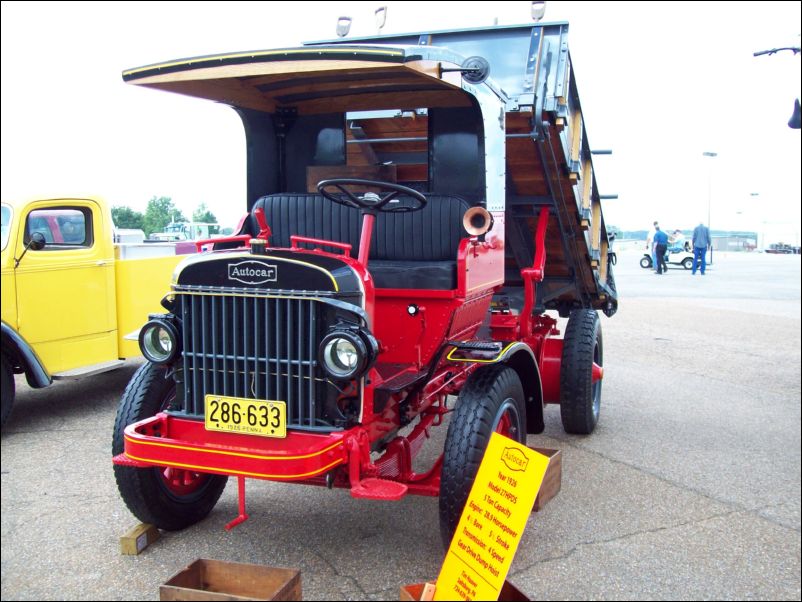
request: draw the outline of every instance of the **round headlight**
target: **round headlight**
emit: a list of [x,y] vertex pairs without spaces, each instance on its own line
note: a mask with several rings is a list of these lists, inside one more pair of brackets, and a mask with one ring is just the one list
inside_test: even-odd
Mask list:
[[178,340],[176,328],[169,321],[158,319],[149,321],[141,330],[139,337],[140,348],[143,354],[150,362],[158,364],[170,362],[176,356],[178,349]]
[[358,335],[347,331],[335,331],[326,336],[321,343],[321,358],[323,366],[330,376],[339,380],[346,380],[354,377],[364,368],[367,356],[367,350],[365,344]]

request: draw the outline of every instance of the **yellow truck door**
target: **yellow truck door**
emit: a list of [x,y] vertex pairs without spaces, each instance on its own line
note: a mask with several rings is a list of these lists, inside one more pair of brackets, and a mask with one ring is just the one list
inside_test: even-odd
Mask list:
[[118,356],[117,348],[114,255],[110,218],[95,201],[87,199],[55,199],[35,202],[25,207],[18,223],[21,230],[17,238],[16,257],[20,257],[33,232],[42,232],[47,243],[41,251],[29,250],[15,271],[16,282],[19,332],[36,350],[48,370],[53,374],[79,367],[115,360]]

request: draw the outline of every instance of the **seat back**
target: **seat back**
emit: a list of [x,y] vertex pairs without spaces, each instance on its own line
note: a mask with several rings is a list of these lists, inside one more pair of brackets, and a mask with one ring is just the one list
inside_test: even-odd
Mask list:
[[[423,210],[406,213],[378,213],[371,243],[370,260],[417,261],[455,261],[460,238],[468,236],[462,225],[462,217],[469,207],[466,201],[457,196],[427,195],[428,203]],[[254,206],[262,208],[272,233],[270,243],[276,247],[289,247],[291,234],[352,244],[352,256],[358,256],[362,218],[360,210],[337,204],[317,194],[296,194],[282,193],[261,197]],[[254,236],[260,231],[252,213],[246,222],[247,232]],[[400,203],[410,203],[409,199],[401,198]]]

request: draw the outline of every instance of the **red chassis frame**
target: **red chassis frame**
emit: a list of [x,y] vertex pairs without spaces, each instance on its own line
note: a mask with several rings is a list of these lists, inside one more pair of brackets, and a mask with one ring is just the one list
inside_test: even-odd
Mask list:
[[[125,452],[113,458],[115,464],[136,467],[170,467],[191,472],[238,476],[240,513],[227,529],[245,520],[244,478],[253,478],[349,488],[353,497],[390,500],[399,500],[407,494],[439,496],[442,454],[426,472],[415,473],[411,463],[429,436],[429,429],[441,424],[446,409],[446,396],[459,393],[467,378],[482,362],[448,360],[443,353],[445,342],[471,340],[484,320],[494,292],[503,284],[504,241],[502,236],[463,238],[457,252],[458,287],[452,291],[376,289],[368,272],[368,257],[351,258],[350,245],[295,236],[291,250],[300,254],[324,254],[346,262],[361,277],[365,292],[365,306],[385,364],[406,365],[408,369],[384,374],[374,366],[364,384],[362,423],[350,429],[323,435],[290,430],[285,438],[276,440],[259,436],[206,431],[203,422],[161,413],[125,428]],[[559,333],[554,319],[545,315],[531,317],[535,282],[542,280],[545,263],[545,234],[550,214],[544,208],[537,219],[535,266],[523,271],[527,303],[520,315],[492,313],[489,327],[493,339],[523,343],[531,349],[538,363],[544,403],[558,403],[562,341],[551,337]],[[402,383],[405,375],[417,375],[435,360],[437,366],[403,411],[400,402],[415,385],[400,390],[378,415],[374,411],[374,391],[392,380]],[[420,418],[407,436],[395,435],[376,462],[371,459],[371,445],[413,420],[416,415]],[[298,249],[299,241],[339,248],[344,254],[332,254],[319,249]],[[254,214],[260,226],[259,238],[267,240],[270,232],[260,209]],[[374,217],[366,214],[363,223],[363,240],[369,240]],[[503,233],[504,214],[500,211],[493,216],[497,228]],[[412,323],[380,317],[408,315]],[[231,237],[249,247],[249,241],[241,237]],[[217,240],[196,243],[201,247]],[[600,369],[593,379],[601,378]]]

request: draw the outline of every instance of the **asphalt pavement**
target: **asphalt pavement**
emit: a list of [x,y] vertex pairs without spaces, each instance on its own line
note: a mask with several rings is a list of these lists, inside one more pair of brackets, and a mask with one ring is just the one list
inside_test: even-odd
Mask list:
[[[563,491],[540,512],[531,516],[508,578],[532,599],[727,599],[800,600],[800,347],[800,256],[718,253],[705,277],[674,266],[663,276],[639,267],[640,248],[620,249],[615,270],[620,307],[614,318],[602,317],[605,373],[600,423],[591,437],[569,436],[562,431],[558,407],[548,407],[545,434],[529,437],[529,445],[563,450]],[[118,496],[111,465],[112,430],[118,400],[138,362],[114,372],[33,391],[19,378],[16,408],[2,432],[2,600],[159,599],[159,585],[198,557],[299,568],[305,600],[397,600],[399,586],[435,578],[442,560],[436,499],[410,496],[397,503],[353,500],[346,491],[248,480],[248,521],[228,533],[223,526],[237,515],[236,483],[232,480],[209,518],[184,531],[168,533],[137,557],[119,554],[119,537],[138,523]],[[429,458],[439,453],[445,428],[429,444]]]

